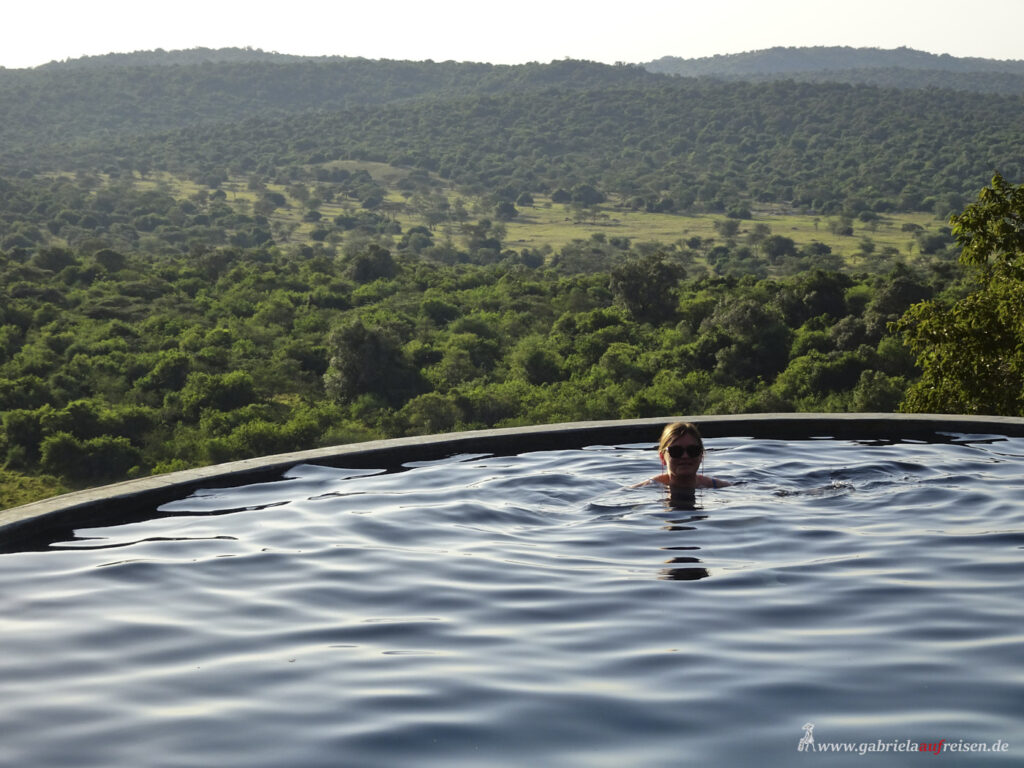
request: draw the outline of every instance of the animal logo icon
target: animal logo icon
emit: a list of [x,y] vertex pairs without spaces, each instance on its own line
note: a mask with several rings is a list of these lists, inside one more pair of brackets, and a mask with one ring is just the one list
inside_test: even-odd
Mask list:
[[815,749],[813,735],[814,723],[807,722],[802,726],[804,733],[798,744],[798,751],[814,751]]

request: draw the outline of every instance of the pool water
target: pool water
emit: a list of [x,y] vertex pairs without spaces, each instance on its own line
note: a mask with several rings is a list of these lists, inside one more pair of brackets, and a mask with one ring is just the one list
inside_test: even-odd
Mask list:
[[[146,523],[78,530],[74,540],[0,557],[0,765],[25,766],[331,766],[789,766],[801,761],[831,765],[918,765],[923,757],[896,744],[990,745],[990,751],[943,755],[951,765],[1020,765],[1024,749],[1024,440],[955,434],[947,442],[883,444],[833,440],[778,441],[737,438],[709,440],[705,472],[740,484],[669,500],[661,487],[628,487],[660,470],[651,446],[606,446],[505,457],[466,455],[383,473],[299,465],[278,482],[200,492],[164,506]],[[815,755],[797,751],[808,723],[816,745],[847,742],[888,752]]]

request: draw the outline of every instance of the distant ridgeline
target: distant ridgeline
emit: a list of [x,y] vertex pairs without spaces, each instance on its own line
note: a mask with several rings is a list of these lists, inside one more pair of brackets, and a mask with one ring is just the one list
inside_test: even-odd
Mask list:
[[776,47],[758,51],[691,59],[666,56],[643,65],[652,72],[688,77],[711,77],[724,79],[757,81],[785,79],[807,82],[837,82],[899,88],[943,88],[991,93],[1024,93],[1024,61],[953,57],[947,54],[938,55],[906,48],[887,50],[874,48],[820,47],[802,48]]
[[35,68],[39,70],[61,68],[90,68],[132,66],[164,66],[191,65],[205,63],[244,63],[258,61],[294,62],[322,60],[329,57],[311,57],[267,52],[249,47],[213,49],[199,47],[192,49],[167,51],[159,48],[152,51],[137,51],[129,53],[111,53],[50,62]]
[[[1020,147],[1024,122],[1024,63],[958,59],[915,50],[782,49],[688,61],[665,58],[644,67],[568,60],[510,66],[475,63],[393,61],[335,57],[306,58],[239,49],[114,54],[51,64],[29,70],[0,70],[0,175],[99,169],[165,170],[200,181],[224,176],[229,172],[267,174],[339,160],[373,160],[431,172],[449,181],[509,198],[590,184],[607,194],[672,201],[666,211],[719,211],[750,203],[785,204],[804,211],[830,214],[844,208],[899,211],[940,208],[957,210],[999,171],[1010,180],[1024,176]],[[677,77],[647,70],[656,69],[700,77]],[[874,82],[878,87],[850,86],[851,82]]]

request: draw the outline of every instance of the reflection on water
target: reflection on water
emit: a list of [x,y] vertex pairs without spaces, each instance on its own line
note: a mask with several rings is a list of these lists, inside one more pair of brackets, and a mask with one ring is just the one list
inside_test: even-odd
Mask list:
[[[706,568],[689,566],[691,567],[680,567],[660,569],[659,578],[668,580],[687,581],[705,578],[710,575]],[[675,563],[684,562],[701,562],[695,558],[676,558],[667,562]]]
[[[142,763],[259,768],[557,766],[790,765],[807,722],[819,741],[1009,741],[1010,754],[972,753],[972,765],[1008,766],[1023,747],[1020,615],[1024,614],[1024,441],[982,436],[932,444],[874,444],[839,441],[708,440],[712,473],[740,484],[667,495],[662,487],[629,488],[658,469],[652,446],[599,447],[502,457],[475,455],[409,465],[400,474],[298,465],[276,483],[203,491],[163,506],[151,520],[84,530],[44,551],[0,555],[0,670],[5,706],[0,708],[0,764],[134,767]],[[884,765],[918,766],[917,754],[889,754]],[[864,765],[862,756],[829,755],[830,766]]]
[[697,509],[698,505],[697,490],[692,488],[679,488],[669,486],[666,492],[666,499],[667,505],[673,509],[688,511]]
[[[664,562],[678,567],[661,568],[657,577],[662,580],[691,581],[706,578],[711,575],[707,568],[694,565],[702,562],[697,556],[677,556]],[[693,511],[699,509],[696,489],[670,488],[666,493],[666,507],[674,511]],[[697,526],[690,524],[705,520],[709,516],[701,514],[668,520],[662,529],[673,532],[687,532],[699,530]],[[700,550],[698,545],[679,545],[672,547],[662,547],[662,549],[675,549]]]

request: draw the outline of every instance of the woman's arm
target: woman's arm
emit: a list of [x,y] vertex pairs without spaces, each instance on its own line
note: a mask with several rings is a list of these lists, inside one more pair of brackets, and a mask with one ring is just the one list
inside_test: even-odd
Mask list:
[[636,488],[643,487],[657,483],[664,485],[668,483],[668,474],[662,474],[647,479],[630,486],[628,488]]

